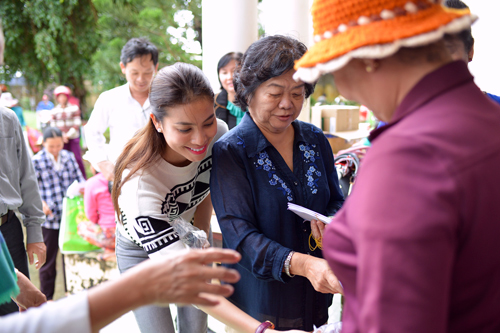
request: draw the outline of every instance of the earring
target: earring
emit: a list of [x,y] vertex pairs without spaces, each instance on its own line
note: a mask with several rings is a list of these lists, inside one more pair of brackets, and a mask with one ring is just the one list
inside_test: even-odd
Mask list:
[[162,132],[161,128],[157,128],[157,130],[160,134]]
[[367,70],[365,71],[369,73],[373,72],[373,67],[368,65],[367,65],[365,69]]

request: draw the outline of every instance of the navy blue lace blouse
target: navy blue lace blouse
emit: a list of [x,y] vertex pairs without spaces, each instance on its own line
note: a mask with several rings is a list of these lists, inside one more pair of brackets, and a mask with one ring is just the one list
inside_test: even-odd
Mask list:
[[211,175],[211,196],[223,236],[223,247],[238,250],[242,255],[241,263],[231,266],[240,272],[242,278],[235,286],[235,292],[229,299],[241,309],[260,321],[269,320],[276,324],[277,329],[301,329],[311,331],[314,325],[322,325],[327,321],[332,295],[322,294],[315,291],[307,278],[297,276],[291,278],[282,273],[284,262],[290,250],[322,258],[321,249],[311,250],[309,246],[310,224],[286,209],[288,202],[293,202],[328,216],[334,215],[340,208],[344,200],[339,185],[331,148],[322,131],[310,124],[299,121],[292,122],[295,132],[293,152],[293,173],[278,152],[263,135],[250,116],[246,114],[240,124],[221,138],[213,147],[213,165]]

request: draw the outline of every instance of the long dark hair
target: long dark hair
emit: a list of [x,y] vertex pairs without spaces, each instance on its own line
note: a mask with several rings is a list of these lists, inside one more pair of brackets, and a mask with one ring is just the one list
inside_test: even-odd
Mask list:
[[[152,113],[158,122],[162,123],[170,108],[180,105],[186,105],[204,97],[213,103],[214,95],[209,80],[198,67],[184,63],[176,63],[160,70],[155,77],[151,85],[149,96]],[[160,159],[167,147],[163,134],[157,131],[152,119],[150,119],[147,125],[138,132],[134,136],[126,145],[115,164],[115,174],[112,195],[113,203],[120,222],[122,222],[118,201],[122,186],[136,173],[153,165]],[[123,171],[130,168],[130,173],[122,180]]]

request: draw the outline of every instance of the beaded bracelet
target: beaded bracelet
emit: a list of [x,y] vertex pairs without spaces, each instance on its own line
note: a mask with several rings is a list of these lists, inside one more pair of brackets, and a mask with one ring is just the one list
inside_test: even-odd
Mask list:
[[275,326],[272,322],[268,321],[264,321],[266,322],[262,322],[257,328],[255,332],[256,333],[262,333],[269,328],[274,329],[275,327]]
[[285,272],[289,277],[293,277],[296,275],[291,274],[290,271],[291,263],[291,259],[294,253],[294,251],[290,251],[285,261],[284,266]]

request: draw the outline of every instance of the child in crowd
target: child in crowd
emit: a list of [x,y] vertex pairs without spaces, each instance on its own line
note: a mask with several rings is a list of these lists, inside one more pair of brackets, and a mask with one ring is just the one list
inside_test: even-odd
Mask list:
[[58,242],[63,200],[68,187],[75,181],[84,182],[85,180],[77,164],[74,154],[63,149],[64,143],[63,138],[63,134],[60,129],[53,127],[46,127],[43,132],[43,149],[33,157],[33,163],[38,182],[43,205],[43,211],[46,216],[46,220],[42,226],[42,231],[45,244],[47,248],[47,259],[45,265],[40,268],[40,289],[46,296],[48,301],[53,298],[56,275],[56,259],[58,251]]
[[55,88],[54,93],[55,98],[58,104],[50,111],[49,110],[50,118],[49,125],[58,128],[63,132],[64,148],[65,149],[72,152],[75,156],[77,163],[84,178],[86,178],[83,161],[81,156],[80,139],[81,113],[79,106],[68,102],[71,95],[71,90],[65,86],[59,86]]
[[[97,165],[90,164],[94,176],[88,179],[85,185],[84,200],[85,213],[89,221],[79,223],[78,228],[78,234],[90,243],[105,249],[105,253],[97,258],[108,260],[116,260],[115,253],[115,232],[116,228],[115,219],[115,214],[111,194],[111,187],[112,185],[100,171]],[[88,151],[83,157],[84,159],[91,160],[88,155]]]

